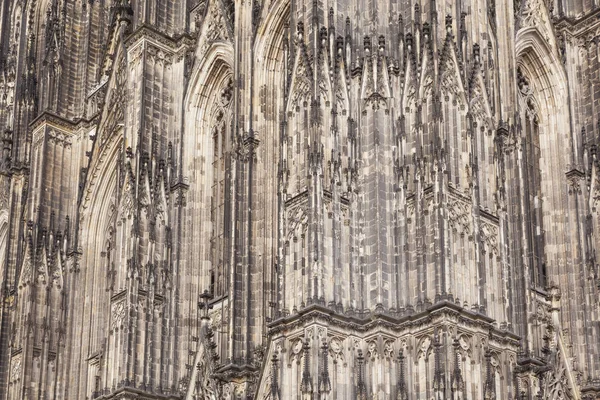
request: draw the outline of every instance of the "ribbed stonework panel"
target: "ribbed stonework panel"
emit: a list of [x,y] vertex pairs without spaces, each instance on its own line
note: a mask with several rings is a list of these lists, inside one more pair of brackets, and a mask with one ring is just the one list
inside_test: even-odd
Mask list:
[[377,400],[555,400],[600,399],[600,154],[600,59],[600,4],[585,0],[4,0],[0,10],[0,399]]

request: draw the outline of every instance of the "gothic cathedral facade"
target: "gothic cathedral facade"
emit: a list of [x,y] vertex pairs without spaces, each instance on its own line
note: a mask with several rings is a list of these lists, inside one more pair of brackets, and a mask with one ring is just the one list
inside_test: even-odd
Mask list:
[[102,399],[185,400],[450,400],[600,400],[600,259],[600,81],[600,2],[587,0],[1,0],[0,9],[0,400]]

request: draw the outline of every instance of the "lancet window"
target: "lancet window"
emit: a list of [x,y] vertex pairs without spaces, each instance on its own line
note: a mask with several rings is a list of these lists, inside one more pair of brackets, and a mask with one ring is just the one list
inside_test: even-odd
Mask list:
[[[0,216],[0,293],[2,293],[4,286],[4,275],[3,271],[5,266],[7,249],[8,237],[8,221]],[[3,201],[0,199],[0,203]]]
[[210,210],[212,227],[210,239],[210,257],[211,261],[210,282],[210,290],[216,298],[227,294],[228,282],[226,267],[226,229],[228,209],[226,200],[227,184],[226,178],[229,137],[230,119],[229,106],[232,94],[232,81],[228,81],[220,92],[214,116],[211,135],[212,145],[212,173]]
[[[211,215],[212,229],[210,243],[212,267],[210,278],[211,291],[216,295],[221,295],[223,292],[223,251],[224,197],[224,171],[225,167],[224,146],[225,139],[224,124],[220,122],[220,125],[214,128],[212,135],[213,153],[213,177],[211,189]],[[217,118],[222,120],[223,116],[222,114]]]
[[540,135],[540,117],[534,95],[534,90],[525,76],[518,70],[518,84],[520,112],[520,122],[522,133],[523,181],[523,194],[526,200],[524,213],[526,234],[528,244],[527,255],[531,271],[532,283],[537,287],[545,288],[546,280],[546,268],[544,256],[544,237],[542,203],[542,194]]

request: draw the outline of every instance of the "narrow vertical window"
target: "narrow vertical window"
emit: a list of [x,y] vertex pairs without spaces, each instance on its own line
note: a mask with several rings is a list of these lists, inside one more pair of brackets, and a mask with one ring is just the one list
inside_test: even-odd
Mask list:
[[542,186],[540,159],[541,161],[540,140],[540,129],[539,116],[533,96],[533,90],[528,82],[519,69],[518,74],[518,82],[520,97],[520,120],[522,132],[522,146],[524,166],[524,193],[526,200],[525,204],[526,234],[529,246],[527,255],[531,269],[532,280],[535,286],[542,288],[546,286],[546,268],[544,254],[544,238],[541,184]]
[[212,267],[210,278],[211,291],[215,297],[225,295],[224,257],[224,243],[223,239],[224,229],[224,214],[225,160],[225,127],[224,114],[219,112],[216,119],[216,125],[213,131],[212,139],[213,141],[213,161],[212,165],[213,177],[211,191],[211,215],[212,229],[210,242]]
[[233,82],[230,76],[220,81],[220,89],[215,93],[209,123],[210,146],[206,157],[210,163],[206,184],[210,194],[210,232],[208,238],[201,238],[210,242],[208,250],[210,261],[210,269],[207,275],[209,290],[216,299],[227,295],[229,286],[228,271],[228,238],[229,224],[231,213],[230,209],[228,171],[230,167],[231,137],[231,106],[233,95]]

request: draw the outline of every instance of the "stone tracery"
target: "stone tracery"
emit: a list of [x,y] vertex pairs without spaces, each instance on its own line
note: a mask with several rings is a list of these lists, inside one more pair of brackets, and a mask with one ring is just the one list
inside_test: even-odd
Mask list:
[[[521,394],[553,400],[597,393],[592,380],[600,365],[584,347],[598,339],[592,324],[597,322],[597,269],[599,174],[593,88],[582,87],[581,77],[598,71],[588,51],[571,38],[592,27],[594,19],[553,21],[564,3],[492,1],[465,9],[458,3],[288,1],[256,2],[90,2],[79,8],[70,0],[16,3],[9,19],[6,63],[0,63],[0,126],[3,132],[0,184],[11,195],[0,198],[0,211],[10,208],[6,233],[0,225],[4,277],[1,346],[13,346],[0,360],[0,378],[7,377],[9,397],[112,398],[142,393],[148,398],[287,398],[299,393],[306,398],[516,398]],[[513,13],[507,28],[495,22]],[[75,384],[66,383],[72,368]],[[590,384],[574,379],[585,374]],[[560,50],[554,43],[560,29]]]

